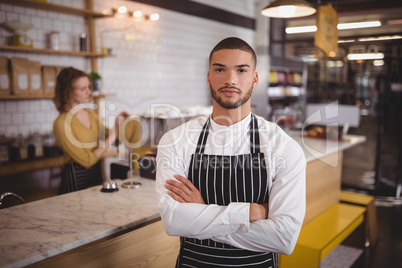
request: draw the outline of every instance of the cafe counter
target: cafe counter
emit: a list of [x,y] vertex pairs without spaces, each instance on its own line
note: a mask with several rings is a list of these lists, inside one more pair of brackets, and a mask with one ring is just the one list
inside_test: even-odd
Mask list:
[[[118,267],[118,260],[124,259],[127,265],[132,267],[134,261],[142,263],[137,267],[159,267],[155,264],[161,261],[163,267],[168,261],[173,263],[177,254],[179,242],[177,237],[169,237],[165,234],[159,217],[154,186],[156,181],[142,178],[141,182],[143,186],[137,189],[130,189],[121,187],[123,181],[116,180],[120,191],[109,193],[101,192],[101,186],[91,188],[0,210],[0,267],[21,267],[25,266],[36,267],[72,267],[76,265],[89,265],[88,261],[96,261],[92,266],[109,267]],[[343,151],[365,141],[363,136],[345,136],[342,141],[329,141],[303,137],[298,133],[290,133],[304,150],[307,158],[306,199],[307,206],[305,224],[340,200],[342,161]],[[144,255],[148,255],[147,259],[142,259]]]
[[0,210],[0,267],[23,267],[57,255],[90,243],[115,236],[135,229],[143,224],[159,218],[159,212],[156,201],[156,196],[154,188],[155,181],[141,178],[142,187],[135,189],[123,188],[121,180],[116,180],[119,188],[117,192],[101,192],[102,185],[83,190],[20,205]]

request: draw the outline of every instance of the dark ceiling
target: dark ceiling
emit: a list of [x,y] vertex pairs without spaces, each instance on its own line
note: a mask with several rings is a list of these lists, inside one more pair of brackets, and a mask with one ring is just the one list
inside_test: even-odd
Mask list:
[[[349,30],[338,30],[339,40],[347,40],[365,37],[373,37],[397,35],[402,35],[402,0],[334,0],[330,1],[326,0],[306,0],[316,6],[331,3],[338,14],[339,19],[339,23],[358,22],[365,21],[380,20],[382,25],[379,27]],[[314,33],[303,33],[299,34],[286,34],[286,42],[294,44],[296,50],[301,50],[313,46],[314,38]],[[312,25],[316,25],[316,14],[310,16],[301,18],[287,19],[287,27]],[[370,43],[384,47],[391,47],[397,45],[402,51],[402,39],[391,41],[374,41]],[[362,44],[368,46],[367,42],[360,42],[356,41],[347,45],[340,44],[340,46],[346,46]]]
[[[326,0],[309,0],[309,2],[317,6],[320,2],[322,4],[331,3],[338,14],[339,18],[339,23],[379,20],[382,22],[382,26],[378,27],[354,30],[345,30],[339,31],[339,38],[349,37],[378,36],[396,34],[402,34],[402,0],[334,0],[330,1]],[[315,25],[315,15],[307,17],[288,20],[288,26]],[[289,36],[290,39],[296,39],[312,37],[315,35],[313,34],[299,34],[297,35]],[[396,24],[389,24],[391,23],[398,23]]]

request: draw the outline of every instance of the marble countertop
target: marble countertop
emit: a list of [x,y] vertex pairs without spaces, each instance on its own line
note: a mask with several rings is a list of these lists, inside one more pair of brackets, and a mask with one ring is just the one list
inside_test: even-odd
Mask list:
[[120,232],[159,217],[159,210],[156,203],[155,180],[141,178],[142,187],[137,189],[128,189],[121,186],[124,181],[116,180],[120,191],[109,193],[100,192],[102,185],[83,190],[0,210],[0,267],[22,267],[42,260],[91,242]]

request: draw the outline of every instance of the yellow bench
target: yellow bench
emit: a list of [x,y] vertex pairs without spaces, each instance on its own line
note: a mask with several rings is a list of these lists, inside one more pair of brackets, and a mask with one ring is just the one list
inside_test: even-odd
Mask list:
[[292,254],[287,256],[281,254],[280,263],[280,268],[286,268],[301,267],[312,268],[320,266],[320,261],[355,230],[364,220],[364,214],[366,209],[362,207],[348,204],[337,203],[333,205],[328,209],[302,227],[296,246]]
[[341,191],[340,196],[340,202],[343,203],[356,205],[361,206],[366,208],[365,218],[365,222],[364,226],[366,239],[365,244],[366,247],[373,246],[377,243],[378,237],[378,229],[376,209],[374,196],[367,195],[363,194],[349,192],[345,191]]

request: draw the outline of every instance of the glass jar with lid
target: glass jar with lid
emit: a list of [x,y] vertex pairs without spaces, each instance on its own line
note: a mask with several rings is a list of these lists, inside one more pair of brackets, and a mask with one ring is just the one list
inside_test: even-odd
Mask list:
[[17,162],[21,160],[26,160],[28,157],[28,147],[26,139],[20,134],[11,142],[11,143],[9,147],[9,158],[10,162]]
[[29,159],[33,159],[43,157],[43,138],[39,131],[34,131],[34,132],[30,137],[28,143],[28,157]]
[[0,133],[0,164],[4,163],[9,161],[9,147],[12,141],[12,139],[11,138],[7,138],[3,133]]

